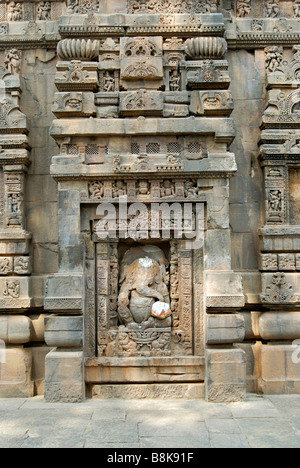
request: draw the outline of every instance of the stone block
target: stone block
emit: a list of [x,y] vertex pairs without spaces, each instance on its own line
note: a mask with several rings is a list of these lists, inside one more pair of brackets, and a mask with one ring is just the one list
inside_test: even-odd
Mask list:
[[191,96],[190,112],[195,115],[223,115],[230,115],[233,110],[233,103],[231,95],[229,91],[213,91],[192,91]]
[[240,275],[231,271],[226,271],[222,272],[206,272],[207,307],[212,308],[228,308],[243,307],[245,304],[245,299],[243,291],[242,279]]
[[28,317],[24,316],[16,316],[0,315],[0,340],[2,340],[7,344],[24,344],[30,342],[31,338],[31,333],[32,325],[31,321]]
[[208,230],[206,234],[206,245],[205,268],[207,270],[227,270],[227,271],[231,269],[231,248],[230,229],[214,229],[212,230]]
[[45,310],[50,310],[64,313],[66,311],[75,315],[82,312],[83,302],[83,280],[82,275],[58,274],[48,278],[47,287],[47,292],[44,303]]
[[84,401],[85,396],[85,390],[83,366],[83,353],[80,351],[65,351],[55,348],[46,356],[45,365],[45,400],[51,402],[67,402],[72,403]]
[[52,108],[52,111],[56,117],[71,117],[73,116],[88,117],[96,114],[94,99],[94,94],[91,92],[62,92],[60,93],[55,93],[55,97]]
[[158,91],[150,91],[141,89],[137,91],[125,92],[120,93],[120,111],[121,115],[127,116],[142,115],[162,115],[163,109],[163,93]]
[[235,315],[207,315],[206,340],[208,345],[217,344],[225,344],[238,343],[243,341],[245,337],[245,322],[243,316],[239,314]]
[[214,402],[229,402],[240,401],[244,399],[246,394],[246,356],[244,351],[240,349],[228,348],[222,349],[206,349],[206,400]]
[[8,277],[6,278],[0,278],[0,309],[19,309],[26,309],[31,306],[30,289],[30,277]]
[[54,347],[67,348],[78,347],[82,346],[83,338],[83,316],[71,316],[73,317],[57,316],[54,315],[46,317],[45,322],[45,340],[48,346]]
[[155,357],[129,357],[123,356],[122,359],[118,357],[91,359],[85,361],[85,379],[87,383],[112,384],[121,384],[125,382],[146,383],[150,384],[154,381],[158,383],[188,383],[203,382],[205,378],[204,358],[189,356],[181,357],[179,360],[172,357],[159,356]]
[[264,394],[300,394],[300,354],[299,347],[291,345],[279,344],[275,344],[273,345],[266,345],[262,346],[261,355],[262,376],[261,383],[261,387]]
[[70,89],[73,91],[95,91],[98,87],[98,82],[97,63],[89,62],[84,63],[78,60],[74,60],[70,62],[59,62],[57,65],[57,72],[55,76],[55,84],[59,91],[69,91]]
[[0,362],[0,398],[31,398],[34,394],[34,385],[31,379],[32,369],[32,352],[30,348],[16,347],[9,347],[5,349],[5,362]]
[[298,293],[300,285],[300,279],[296,273],[280,273],[282,272],[273,274],[269,273],[262,273],[262,287],[261,302],[268,304],[273,304],[277,305],[282,304],[295,304],[298,300]]
[[265,340],[293,340],[300,339],[300,312],[285,312],[275,311],[273,312],[268,312],[262,314],[259,320],[259,328],[261,337]]

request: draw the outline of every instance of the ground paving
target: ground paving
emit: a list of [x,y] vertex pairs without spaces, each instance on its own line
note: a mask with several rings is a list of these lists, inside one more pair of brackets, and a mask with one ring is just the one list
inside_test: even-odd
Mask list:
[[179,448],[300,448],[300,396],[264,396],[248,395],[245,401],[240,403],[218,404],[208,403],[204,401],[160,400],[88,400],[80,404],[48,403],[41,397],[26,399],[0,399],[0,448],[148,448],[152,449],[159,448],[171,449]]

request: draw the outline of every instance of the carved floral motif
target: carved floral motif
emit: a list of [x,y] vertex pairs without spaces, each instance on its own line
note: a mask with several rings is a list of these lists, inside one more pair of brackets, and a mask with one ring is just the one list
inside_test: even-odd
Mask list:
[[273,275],[271,284],[265,288],[265,293],[261,297],[262,302],[268,303],[272,303],[276,304],[285,303],[295,302],[296,300],[294,293],[294,289],[292,285],[288,283],[286,275],[283,273],[277,273]]

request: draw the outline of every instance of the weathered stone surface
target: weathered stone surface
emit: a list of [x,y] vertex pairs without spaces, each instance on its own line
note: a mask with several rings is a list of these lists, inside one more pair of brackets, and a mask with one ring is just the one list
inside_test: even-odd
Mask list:
[[0,339],[2,340],[7,344],[24,344],[29,342],[31,338],[31,328],[32,326],[31,321],[28,317],[24,316],[0,316]]
[[199,399],[204,397],[204,385],[195,383],[191,384],[178,384],[142,384],[138,385],[134,384],[126,385],[127,384],[117,385],[94,385],[92,388],[92,397],[96,399],[123,399],[127,400],[136,399],[162,399],[160,400],[169,399],[181,399],[192,400]]
[[77,317],[68,317],[58,316],[52,315],[45,318],[45,341],[48,346],[54,347],[71,348],[78,347],[82,346],[83,334],[83,319],[81,316]]
[[47,354],[45,362],[45,399],[50,402],[55,402],[60,401],[73,403],[82,401],[85,397],[82,351],[69,351],[57,350],[56,348]]
[[0,398],[26,398],[34,396],[34,385],[31,379],[32,365],[32,352],[30,348],[24,348],[20,346],[18,347],[9,347],[5,349],[5,363],[1,359],[0,368]]
[[207,306],[211,308],[219,308],[221,309],[225,307],[229,308],[242,307],[245,303],[245,299],[243,293],[243,289],[241,280],[241,276],[230,271],[226,271],[222,272],[209,272],[206,274],[207,288]]
[[206,336],[207,344],[209,345],[238,343],[243,341],[245,337],[245,323],[244,319],[242,315],[238,314],[239,315],[208,315],[207,318]]
[[130,358],[115,358],[101,358],[88,360],[85,364],[86,381],[90,383],[103,383],[103,384],[128,382],[145,383],[151,384],[154,380],[158,382],[173,383],[204,381],[205,377],[204,358],[192,357],[183,357],[175,359],[170,357]]
[[262,346],[261,353],[262,378],[261,385],[262,391],[266,394],[280,394],[284,393],[291,394],[295,394],[299,393],[300,384],[299,361],[299,350],[296,345],[271,344]]
[[265,340],[293,340],[300,339],[300,333],[299,329],[300,319],[300,312],[288,312],[286,313],[278,311],[276,312],[271,312],[262,314],[259,320],[259,328],[261,337]]
[[206,397],[208,401],[224,401],[231,402],[243,400],[246,394],[246,354],[240,349],[206,349],[206,370],[207,376],[205,384],[206,392]]

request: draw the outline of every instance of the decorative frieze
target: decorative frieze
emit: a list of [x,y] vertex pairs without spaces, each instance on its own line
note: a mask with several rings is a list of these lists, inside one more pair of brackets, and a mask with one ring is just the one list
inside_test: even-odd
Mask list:
[[22,256],[23,257],[0,257],[0,276],[5,275],[3,276],[12,275],[27,275],[31,274],[31,258]]
[[190,1],[170,0],[128,0],[128,12],[133,14],[154,13],[172,14],[179,13],[216,13],[218,9],[217,3],[218,4],[217,0],[194,0]]

